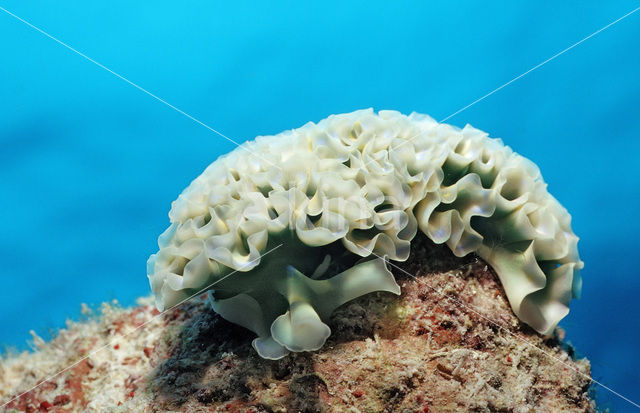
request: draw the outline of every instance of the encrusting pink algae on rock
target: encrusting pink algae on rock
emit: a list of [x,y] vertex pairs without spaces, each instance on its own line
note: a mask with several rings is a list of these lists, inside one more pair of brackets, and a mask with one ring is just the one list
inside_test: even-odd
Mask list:
[[[586,359],[574,360],[571,349],[561,342],[562,331],[557,328],[553,336],[542,336],[517,319],[493,270],[478,257],[455,258],[446,247],[434,245],[423,236],[413,240],[410,260],[390,268],[402,288],[401,297],[382,292],[369,294],[339,307],[330,319],[331,335],[320,351],[293,353],[279,360],[264,360],[251,348],[252,333],[219,317],[201,295],[159,315],[149,298],[141,299],[137,307],[126,309],[106,303],[98,316],[81,322],[71,322],[48,344],[34,336],[35,352],[10,356],[0,361],[0,399],[6,412],[357,412],[594,412],[596,406],[590,396],[590,365]],[[66,371],[47,380],[51,376],[70,366]]]

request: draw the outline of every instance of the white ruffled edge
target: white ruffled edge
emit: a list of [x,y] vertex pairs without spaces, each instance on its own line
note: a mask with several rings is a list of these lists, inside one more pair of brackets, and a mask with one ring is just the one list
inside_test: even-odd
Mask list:
[[374,254],[400,261],[408,259],[410,242],[419,228],[436,243],[446,243],[456,255],[461,256],[474,252],[491,264],[499,276],[515,315],[541,333],[548,334],[567,313],[570,299],[579,295],[581,283],[579,272],[583,265],[578,256],[577,238],[571,230],[569,213],[549,194],[537,166],[487,134],[468,125],[462,129],[438,123],[428,116],[414,113],[407,117],[395,111],[381,111],[377,114],[369,109],[331,117],[275,136],[260,137],[243,145],[251,152],[239,148],[215,161],[189,185],[173,204],[170,214],[172,224],[159,238],[160,251],[149,258],[148,277],[160,308],[167,308],[231,270],[249,271],[258,267],[270,236],[291,228],[303,244],[321,246],[340,240],[346,249],[361,256]]

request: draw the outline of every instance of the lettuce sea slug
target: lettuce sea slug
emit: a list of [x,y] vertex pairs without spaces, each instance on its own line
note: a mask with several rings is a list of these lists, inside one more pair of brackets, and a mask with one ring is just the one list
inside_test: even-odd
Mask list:
[[258,334],[252,345],[263,358],[279,359],[291,351],[319,350],[331,332],[325,323],[335,308],[352,299],[374,291],[401,292],[384,260],[407,261],[411,242],[419,229],[436,244],[445,243],[459,258],[473,252],[490,264],[498,275],[515,315],[540,333],[549,334],[567,313],[571,298],[579,296],[581,285],[579,271],[582,267],[568,213],[549,192],[536,165],[483,132],[468,125],[462,129],[438,123],[426,115],[381,111],[377,114],[370,109],[336,116],[273,136],[261,136],[213,162],[173,203],[170,213],[171,226],[158,238],[159,251],[149,258],[147,274],[160,311],[209,287],[213,309],[225,318]]

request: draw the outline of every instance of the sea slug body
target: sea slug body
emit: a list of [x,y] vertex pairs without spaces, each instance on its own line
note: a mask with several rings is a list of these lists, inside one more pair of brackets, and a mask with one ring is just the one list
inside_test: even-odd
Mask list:
[[[446,243],[455,255],[477,254],[495,268],[516,316],[542,334],[549,334],[569,310],[569,301],[580,294],[582,265],[577,250],[578,239],[571,230],[571,216],[548,191],[536,165],[481,131],[467,125],[462,130],[417,113],[406,116],[392,110],[375,113],[370,109],[336,116],[273,136],[261,136],[215,161],[183,191],[171,207],[169,228],[158,238],[159,251],[149,258],[147,274],[159,309],[169,308],[210,285],[212,306],[221,316],[258,334],[252,345],[264,358],[279,359],[291,351],[319,350],[331,332],[325,323],[333,310],[345,302],[373,291],[388,291],[399,295],[400,291],[384,260],[404,261],[408,258],[411,241],[419,230],[436,243]],[[342,262],[339,273],[331,270],[334,262]]]

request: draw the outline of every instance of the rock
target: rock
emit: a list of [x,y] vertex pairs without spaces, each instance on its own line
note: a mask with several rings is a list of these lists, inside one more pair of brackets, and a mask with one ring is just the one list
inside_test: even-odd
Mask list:
[[[0,362],[0,399],[4,401],[6,411],[162,412],[166,411],[265,412],[540,412],[595,412],[595,405],[590,395],[590,367],[587,359],[573,360],[573,350],[561,342],[562,331],[558,329],[553,337],[542,337],[515,317],[493,270],[477,257],[456,258],[447,247],[435,246],[423,236],[414,240],[410,260],[391,268],[403,290],[400,297],[387,293],[368,294],[337,309],[330,322],[332,334],[322,349],[311,353],[296,353],[274,362],[260,358],[251,347],[252,333],[225,321],[211,310],[202,295],[160,315],[149,298],[140,299],[138,307],[126,309],[105,303],[99,315],[82,322],[72,322],[50,343],[39,343],[37,352],[9,356]],[[63,373],[42,381],[68,367]]]

